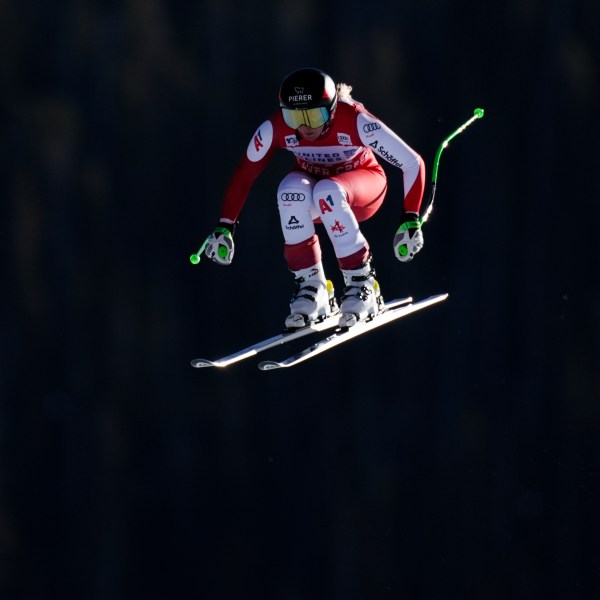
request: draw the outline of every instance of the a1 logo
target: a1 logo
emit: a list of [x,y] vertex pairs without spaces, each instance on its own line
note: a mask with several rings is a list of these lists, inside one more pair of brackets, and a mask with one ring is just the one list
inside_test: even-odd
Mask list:
[[332,212],[333,210],[334,203],[332,198],[330,194],[326,199],[319,199],[319,206],[321,214],[325,214],[327,212]]

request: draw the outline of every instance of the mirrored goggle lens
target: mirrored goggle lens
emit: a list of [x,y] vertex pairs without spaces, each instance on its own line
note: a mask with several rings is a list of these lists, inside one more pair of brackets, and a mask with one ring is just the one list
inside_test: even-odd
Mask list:
[[305,125],[312,128],[317,128],[325,124],[329,119],[330,115],[328,109],[323,107],[304,110],[293,110],[282,108],[282,111],[284,120],[289,127],[296,129],[302,125]]

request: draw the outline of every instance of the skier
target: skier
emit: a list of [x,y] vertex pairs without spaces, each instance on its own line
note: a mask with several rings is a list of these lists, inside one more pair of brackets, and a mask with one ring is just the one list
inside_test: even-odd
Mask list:
[[387,191],[387,178],[377,156],[403,171],[404,195],[400,224],[393,241],[394,254],[401,262],[408,262],[424,246],[419,213],[425,185],[425,168],[422,158],[388,127],[351,96],[352,87],[343,83],[335,84],[331,77],[319,69],[303,68],[289,74],[282,82],[279,94],[280,109],[257,128],[225,192],[221,207],[219,225],[209,236],[205,251],[207,256],[221,265],[230,265],[234,254],[233,236],[238,218],[253,183],[278,149],[289,150],[295,157],[295,165],[283,178],[277,190],[277,200],[284,241],[284,258],[295,279],[296,288],[290,303],[290,313],[285,322],[286,329],[298,328],[325,318],[337,310],[333,287],[325,276],[321,259],[320,241],[314,223],[321,223],[327,232],[343,275],[345,287],[340,298],[340,327],[350,327],[360,320],[370,319],[380,311],[382,301],[369,246],[358,224],[373,216],[382,204]]

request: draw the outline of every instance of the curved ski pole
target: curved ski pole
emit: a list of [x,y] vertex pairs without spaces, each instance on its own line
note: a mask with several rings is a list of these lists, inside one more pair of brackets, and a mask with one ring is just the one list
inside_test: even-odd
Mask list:
[[472,117],[464,123],[452,133],[444,139],[438,148],[435,156],[432,173],[431,186],[427,208],[420,220],[421,225],[427,221],[432,211],[437,184],[439,164],[442,152],[449,144],[452,139],[461,133],[477,119],[483,118],[484,114],[484,109],[480,108],[476,108]]

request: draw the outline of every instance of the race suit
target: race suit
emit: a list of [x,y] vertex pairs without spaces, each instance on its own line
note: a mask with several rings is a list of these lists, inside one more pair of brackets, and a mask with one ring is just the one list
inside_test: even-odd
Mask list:
[[422,158],[385,124],[367,111],[362,104],[354,100],[339,99],[334,114],[317,140],[309,141],[285,124],[281,112],[277,111],[257,129],[225,192],[220,214],[221,221],[236,222],[256,178],[264,169],[278,149],[285,149],[294,155],[297,163],[280,184],[277,195],[282,230],[285,242],[284,255],[290,270],[297,270],[310,267],[321,259],[321,250],[314,223],[323,223],[331,241],[341,269],[351,269],[364,262],[369,253],[369,245],[360,230],[359,223],[371,217],[381,206],[387,190],[387,177],[376,156],[403,171],[404,211],[419,213],[425,185],[425,168]]

